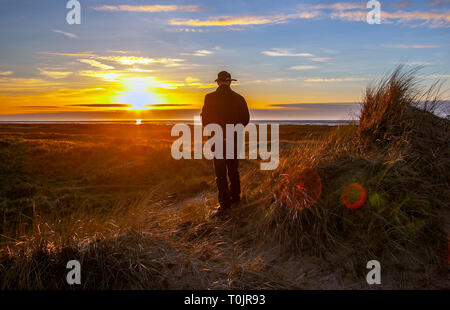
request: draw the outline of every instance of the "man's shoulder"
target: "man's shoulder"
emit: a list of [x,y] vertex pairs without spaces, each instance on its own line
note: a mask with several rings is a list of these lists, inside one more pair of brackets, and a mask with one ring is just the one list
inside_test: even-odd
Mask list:
[[213,91],[206,94],[206,97],[210,97],[215,95],[217,93],[217,89]]
[[233,90],[231,90],[231,91],[234,97],[235,96],[237,98],[239,98],[241,100],[245,100],[243,96]]
[[214,92],[207,93],[205,96],[205,100],[211,99],[216,96],[216,92],[218,91],[212,91]]

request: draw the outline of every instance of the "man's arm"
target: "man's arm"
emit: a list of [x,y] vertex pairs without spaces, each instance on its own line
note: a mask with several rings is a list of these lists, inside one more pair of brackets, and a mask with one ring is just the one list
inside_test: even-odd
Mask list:
[[240,124],[241,122],[244,126],[248,125],[250,118],[249,110],[246,102],[244,98],[242,97],[241,107],[240,116]]
[[201,114],[202,121],[202,125],[205,126],[206,126],[211,123],[211,113],[208,102],[208,96],[205,96],[204,103]]

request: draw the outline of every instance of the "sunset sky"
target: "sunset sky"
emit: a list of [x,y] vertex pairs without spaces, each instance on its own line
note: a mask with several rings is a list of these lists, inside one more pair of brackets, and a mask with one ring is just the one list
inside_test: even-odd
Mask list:
[[246,98],[254,118],[273,119],[345,119],[358,110],[355,102],[361,99],[364,88],[370,81],[379,78],[399,63],[425,66],[420,76],[426,85],[438,79],[450,77],[450,0],[413,1],[381,1],[381,25],[368,25],[366,2],[262,0],[194,1],[174,1],[81,0],[81,25],[70,25],[66,22],[67,0],[0,0],[0,120],[89,120],[112,119],[190,119],[201,108],[205,94],[215,89],[214,81],[219,71],[227,69],[238,82],[232,87]]

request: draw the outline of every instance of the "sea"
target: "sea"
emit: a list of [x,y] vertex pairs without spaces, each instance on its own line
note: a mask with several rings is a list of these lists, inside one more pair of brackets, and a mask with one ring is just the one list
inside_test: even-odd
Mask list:
[[[186,120],[179,119],[175,120],[170,120],[93,120],[85,121],[87,120],[53,121],[41,121],[43,120],[35,121],[0,121],[0,124],[134,124],[141,125],[145,124],[164,125],[173,125],[179,123],[183,123],[192,125],[195,122],[192,119]],[[352,124],[357,124],[359,120],[252,120],[251,123],[258,124],[268,124],[291,125],[321,125],[332,126]]]

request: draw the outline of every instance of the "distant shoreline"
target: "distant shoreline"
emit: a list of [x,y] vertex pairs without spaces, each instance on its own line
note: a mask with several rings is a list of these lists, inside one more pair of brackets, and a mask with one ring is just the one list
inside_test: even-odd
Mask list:
[[[346,125],[359,122],[356,120],[254,120],[250,122],[256,124],[273,123],[277,123],[281,125],[327,125],[329,126]],[[136,120],[93,120],[91,121],[87,120],[85,121],[0,121],[0,124],[136,124]],[[193,119],[187,120],[142,120],[140,125],[150,124],[155,125],[172,125],[178,123],[182,123],[193,124]]]

